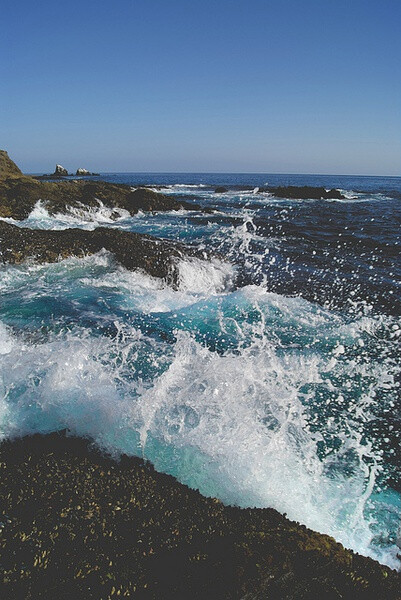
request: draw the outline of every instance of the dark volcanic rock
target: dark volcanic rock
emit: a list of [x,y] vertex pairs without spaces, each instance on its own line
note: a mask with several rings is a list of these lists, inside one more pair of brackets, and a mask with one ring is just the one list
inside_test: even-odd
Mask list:
[[215,189],[215,193],[224,193],[228,191],[228,189],[224,187],[220,186],[222,187],[218,187]]
[[177,200],[144,188],[137,189],[133,192],[130,187],[122,184],[113,184],[101,181],[40,181],[29,177],[0,180],[0,217],[11,217],[18,220],[26,219],[38,200],[42,200],[50,214],[67,213],[70,206],[81,209],[99,206],[99,199],[106,207],[126,209],[132,216],[140,210],[147,211],[164,211],[185,209],[190,210],[204,210],[199,205]]
[[338,189],[332,189],[328,191],[323,187],[318,187],[304,186],[300,187],[296,186],[285,186],[287,187],[262,188],[258,191],[267,191],[279,198],[302,199],[343,199],[345,198]]
[[184,201],[175,199],[169,196],[164,195],[149,189],[140,187],[128,195],[126,202],[126,208],[133,214],[137,213],[139,210],[150,211],[154,212],[164,210],[179,210],[183,209],[188,210],[198,210],[200,209],[199,205],[194,204]]
[[175,260],[186,255],[195,254],[182,245],[162,240],[151,236],[106,228],[98,228],[93,231],[89,231],[78,229],[70,229],[58,231],[48,230],[35,230],[19,227],[0,221],[0,260],[5,263],[18,264],[30,258],[40,262],[54,262],[66,257],[73,256],[81,257],[105,249],[113,253],[117,261],[130,270],[141,269],[153,276],[162,278],[172,285],[176,283],[177,274]]
[[291,600],[349,599],[400,599],[400,575],[372,560],[353,554],[329,537],[315,533],[287,519],[272,509],[242,509],[225,506],[215,499],[205,498],[167,475],[160,474],[140,459],[124,457],[117,463],[89,447],[86,441],[61,434],[51,434],[2,443],[0,447],[0,497],[1,501],[0,582],[2,600],[21,599],[97,600],[118,597],[171,600],[202,599]]

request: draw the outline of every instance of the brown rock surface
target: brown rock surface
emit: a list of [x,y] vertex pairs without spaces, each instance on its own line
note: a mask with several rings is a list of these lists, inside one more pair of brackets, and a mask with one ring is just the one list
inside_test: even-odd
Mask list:
[[84,600],[126,598],[173,600],[183,599],[304,600],[388,600],[401,598],[401,580],[398,574],[372,560],[347,551],[330,537],[316,533],[287,519],[273,509],[242,509],[226,506],[214,499],[207,498],[179,483],[171,476],[161,474],[139,459],[123,457],[119,462],[115,462],[89,447],[85,440],[52,434],[5,442],[0,447],[0,597],[4,600],[31,600],[55,598],[59,600]]
[[40,262],[54,262],[70,256],[75,256],[79,257],[92,254],[104,249],[113,253],[118,262],[128,269],[141,269],[153,276],[162,278],[172,285],[176,283],[177,274],[176,267],[176,259],[194,253],[183,245],[166,241],[147,235],[128,232],[117,229],[105,228],[98,228],[92,231],[77,229],[68,229],[59,231],[37,230],[23,228],[0,221],[0,259],[3,263],[18,264],[30,258]]
[[113,184],[102,181],[86,181],[78,180],[51,181],[39,180],[32,177],[24,176],[5,151],[0,151],[0,217],[10,217],[17,220],[22,220],[27,218],[37,202],[41,199],[50,214],[65,213],[72,207],[82,209],[99,206],[99,200],[106,206],[112,208],[123,208],[133,215],[140,210],[146,211],[195,210],[203,210],[199,205],[170,197],[145,188],[139,188],[133,191],[130,186],[121,184]]

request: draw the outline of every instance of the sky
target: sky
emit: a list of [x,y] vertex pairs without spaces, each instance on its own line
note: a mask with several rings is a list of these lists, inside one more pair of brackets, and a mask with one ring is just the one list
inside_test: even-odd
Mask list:
[[73,172],[79,167],[102,172],[236,172],[401,175],[401,0],[139,0],[68,0],[64,3],[47,0],[2,0],[0,47],[0,144],[26,173],[51,173],[58,162]]

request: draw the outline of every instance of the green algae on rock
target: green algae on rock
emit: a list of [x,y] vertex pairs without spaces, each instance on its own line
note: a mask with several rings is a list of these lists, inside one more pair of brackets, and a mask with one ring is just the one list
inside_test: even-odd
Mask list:
[[117,597],[174,599],[202,598],[258,600],[265,599],[396,599],[401,597],[401,580],[398,574],[372,560],[347,551],[330,537],[316,533],[287,519],[272,509],[243,509],[225,506],[216,499],[207,498],[179,483],[171,476],[158,473],[148,464],[137,458],[123,457],[117,462],[107,458],[83,439],[68,437],[63,432],[43,436],[37,435],[3,443],[0,447],[0,499],[1,503],[0,566],[1,599],[110,599]]

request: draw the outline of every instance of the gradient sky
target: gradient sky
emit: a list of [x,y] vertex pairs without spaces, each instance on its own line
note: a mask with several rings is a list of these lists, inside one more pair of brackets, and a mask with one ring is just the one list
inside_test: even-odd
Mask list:
[[0,60],[0,144],[25,172],[52,172],[57,161],[70,170],[82,167],[98,171],[165,171],[366,174],[401,175],[401,0],[121,0],[107,1],[3,0],[1,13]]

